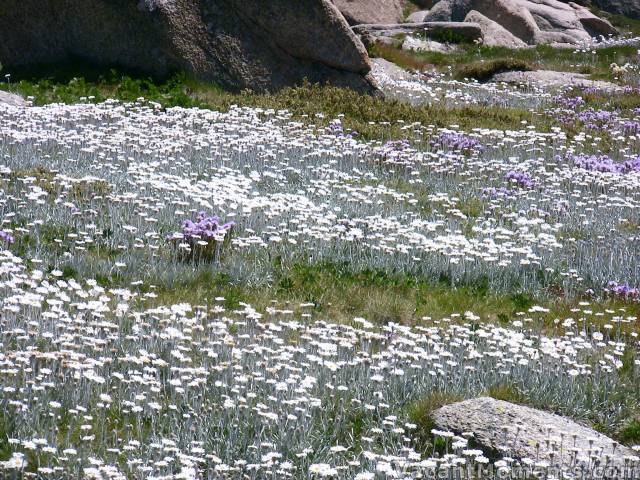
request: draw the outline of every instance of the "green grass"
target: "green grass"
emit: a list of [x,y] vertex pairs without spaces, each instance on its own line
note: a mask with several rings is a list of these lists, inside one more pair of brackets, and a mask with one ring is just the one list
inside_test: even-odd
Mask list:
[[5,460],[9,458],[13,449],[9,443],[9,439],[14,437],[14,422],[12,418],[1,411],[0,412],[0,460]]
[[630,445],[640,445],[640,418],[634,418],[627,423],[619,432],[617,436],[619,440],[623,443]]
[[214,85],[195,81],[182,74],[178,74],[164,81],[157,82],[147,78],[138,78],[125,75],[114,70],[99,71],[83,66],[53,69],[44,76],[40,73],[24,72],[15,73],[11,84],[1,83],[0,89],[17,92],[26,97],[33,97],[35,105],[55,103],[74,103],[80,101],[100,102],[110,98],[132,102],[141,97],[159,103],[164,107],[198,107],[226,111],[233,105],[259,108],[291,111],[296,120],[309,124],[325,124],[341,115],[344,128],[358,132],[360,138],[382,140],[407,137],[405,124],[415,122],[442,127],[457,124],[466,129],[477,127],[511,129],[520,128],[524,120],[544,131],[549,131],[551,121],[529,111],[514,109],[475,106],[443,109],[436,106],[414,107],[406,103],[369,96],[364,96],[347,89],[307,84],[283,90],[274,94],[258,94],[248,91],[237,93],[226,92]]
[[475,61],[459,66],[455,72],[455,77],[460,80],[469,79],[475,79],[479,81],[488,81],[495,75],[500,73],[512,71],[531,71],[535,69],[534,65],[528,61],[520,59],[508,58],[500,58],[487,61]]
[[[529,317],[528,311],[534,304],[548,308],[548,312],[535,314],[536,321],[532,326],[551,334],[563,332],[560,320],[576,316],[572,309],[578,308],[577,301],[551,295],[546,298],[536,298],[524,293],[493,293],[484,282],[453,287],[445,278],[435,283],[408,275],[369,270],[354,272],[345,264],[328,263],[310,264],[302,262],[287,266],[275,263],[272,284],[256,286],[235,283],[228,276],[206,271],[189,281],[178,281],[172,284],[158,285],[154,292],[158,297],[146,301],[147,306],[165,305],[186,302],[196,305],[212,306],[216,297],[224,297],[224,306],[228,309],[238,309],[243,301],[262,311],[276,302],[279,308],[295,308],[302,303],[313,303],[316,314],[336,322],[349,323],[357,316],[379,324],[391,322],[407,325],[436,325],[444,323],[470,323],[463,315],[468,310],[481,318],[477,322],[506,325],[522,316],[516,314],[523,312]],[[640,316],[640,304],[614,301],[601,301],[588,306],[594,310],[626,308],[626,315]],[[638,325],[626,324],[622,331],[634,331]]]
[[435,320],[470,310],[488,320],[498,322],[511,316],[522,306],[521,296],[504,296],[491,294],[481,287],[451,288],[448,283],[432,284],[408,276],[388,274],[380,271],[351,272],[347,266],[329,263],[313,265],[300,263],[288,268],[276,269],[272,286],[256,287],[234,285],[227,276],[204,273],[189,282],[172,284],[156,291],[158,304],[169,304],[180,301],[187,301],[193,304],[205,305],[213,303],[215,297],[224,297],[227,308],[238,308],[241,302],[251,303],[254,307],[265,308],[275,300],[280,304],[314,303],[316,311],[337,322],[350,322],[355,316],[361,316],[380,324],[391,322],[407,324],[425,323],[423,317],[430,317]]
[[411,422],[417,426],[413,436],[414,440],[414,447],[419,452],[426,454],[431,454],[434,449],[439,453],[444,453],[445,448],[444,444],[434,444],[434,437],[431,431],[435,426],[432,416],[435,411],[444,406],[464,400],[464,397],[455,394],[436,391],[411,404],[408,409],[408,415]]
[[500,385],[495,385],[489,388],[486,394],[489,397],[499,400],[521,405],[526,405],[530,404],[530,400],[515,386],[507,384]]
[[506,67],[508,63],[513,62],[511,69],[523,68],[532,69],[542,69],[590,74],[593,78],[609,80],[614,80],[610,65],[614,63],[620,65],[637,62],[637,46],[628,45],[605,48],[587,52],[576,52],[572,49],[562,49],[541,45],[531,48],[515,49],[469,45],[460,45],[459,51],[446,54],[435,52],[406,52],[397,47],[385,45],[375,45],[370,48],[370,56],[384,58],[406,68],[417,70],[436,69],[442,71],[454,70],[459,77],[465,69],[473,68],[481,71],[490,67],[480,67],[484,63],[489,65]]
[[613,94],[599,91],[599,92],[584,93],[580,92],[580,96],[582,96],[586,103],[586,106],[598,109],[613,111],[619,111],[632,110],[640,108],[640,96],[635,92],[628,93],[620,92]]

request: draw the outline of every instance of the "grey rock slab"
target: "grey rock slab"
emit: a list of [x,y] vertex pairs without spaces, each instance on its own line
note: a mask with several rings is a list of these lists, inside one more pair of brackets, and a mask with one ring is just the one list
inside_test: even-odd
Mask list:
[[0,104],[6,104],[14,106],[27,106],[28,104],[21,96],[3,91],[0,90]]
[[607,454],[615,465],[620,466],[624,464],[625,458],[634,456],[634,452],[592,429],[555,414],[486,397],[482,397],[445,406],[434,412],[432,418],[437,429],[449,431],[459,434],[467,432],[473,433],[475,442],[483,448],[517,459],[539,459],[564,468],[569,468],[575,454],[578,458],[596,455],[604,464]]
[[420,10],[422,11],[417,11],[412,13],[407,17],[405,21],[408,23],[420,23],[424,22],[425,18],[429,12],[428,10]]
[[483,36],[483,41],[484,45],[489,46],[512,48],[523,48],[527,46],[525,42],[514,35],[508,30],[501,25],[478,12],[474,10],[469,12],[465,18],[465,22],[470,22],[479,24],[482,30]]
[[372,75],[381,83],[404,81],[410,81],[414,78],[411,73],[393,63],[381,58],[375,58],[371,60],[373,64]]
[[501,73],[494,75],[491,81],[513,84],[535,85],[541,87],[557,89],[576,87],[583,88],[595,88],[609,92],[619,92],[624,91],[624,88],[611,82],[589,79],[587,75],[570,72],[561,72],[546,70],[538,70],[525,72],[519,71],[514,71]]
[[403,3],[399,0],[332,0],[351,25],[374,23],[397,23],[403,20]]
[[454,44],[444,43],[431,40],[425,40],[417,38],[411,36],[407,36],[402,45],[403,50],[419,52],[453,53],[454,52],[459,51],[459,47]]

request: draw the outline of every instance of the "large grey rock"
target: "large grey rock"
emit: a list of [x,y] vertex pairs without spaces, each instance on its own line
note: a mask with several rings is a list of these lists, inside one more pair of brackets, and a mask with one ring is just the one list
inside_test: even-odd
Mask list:
[[0,104],[6,104],[14,106],[27,106],[27,103],[21,96],[0,90]]
[[451,21],[462,22],[468,13],[473,7],[474,0],[440,0],[431,8],[424,21],[432,21],[449,22]]
[[365,78],[371,67],[366,51],[336,7],[328,0],[224,0],[1,0],[0,5],[0,61],[7,67],[53,63],[79,58],[100,65],[117,65],[159,77],[165,76],[176,70],[183,70],[201,80],[216,82],[225,87],[236,90],[248,88],[259,91],[269,91],[300,83],[305,77],[313,82],[327,82],[367,92],[374,91],[372,80]]
[[518,2],[511,0],[474,0],[474,6],[477,11],[492,20],[501,25],[517,37],[529,44],[533,44],[538,43],[538,38],[540,30],[528,9]]
[[483,448],[516,459],[527,459],[543,460],[558,467],[569,468],[575,454],[580,458],[595,455],[605,463],[605,455],[609,455],[616,466],[624,465],[624,456],[634,456],[634,451],[617,444],[611,439],[591,429],[563,417],[550,413],[489,398],[484,397],[448,405],[434,412],[432,418],[437,428],[459,434],[470,432],[474,434],[474,440]]
[[392,82],[410,81],[413,77],[409,72],[393,63],[381,58],[375,58],[371,60],[373,64],[372,74],[377,80],[381,84]]
[[437,42],[437,41],[426,39],[422,39],[411,36],[407,36],[403,42],[401,48],[406,51],[423,52],[432,52],[448,54],[459,51],[458,45],[454,44]]
[[424,22],[424,20],[429,12],[428,10],[422,10],[411,13],[405,20],[408,23],[420,23]]
[[465,22],[470,22],[477,23],[481,27],[483,35],[483,45],[490,46],[512,48],[518,48],[525,47],[527,44],[522,40],[514,35],[501,25],[478,12],[472,9],[465,18]]
[[475,11],[498,24],[526,43],[531,44],[570,43],[575,44],[592,41],[592,37],[614,35],[619,33],[609,22],[594,15],[586,8],[574,3],[564,3],[558,0],[442,0],[433,7],[425,18],[425,21],[463,21],[471,11]]
[[519,71],[503,72],[493,76],[492,81],[513,84],[534,86],[549,89],[578,88],[594,88],[612,93],[625,91],[623,87],[608,81],[594,80],[589,79],[588,75],[570,72],[561,72],[545,70],[538,70],[525,72]]
[[332,0],[351,25],[378,23],[397,23],[403,21],[403,3],[399,0]]
[[593,36],[601,35],[605,36],[617,34],[617,30],[607,21],[599,18],[593,14],[586,8],[574,3],[566,4],[557,0],[518,0],[531,14],[542,32],[542,39],[554,38],[554,41],[562,41],[562,37],[557,34],[569,36],[579,42],[589,42]]

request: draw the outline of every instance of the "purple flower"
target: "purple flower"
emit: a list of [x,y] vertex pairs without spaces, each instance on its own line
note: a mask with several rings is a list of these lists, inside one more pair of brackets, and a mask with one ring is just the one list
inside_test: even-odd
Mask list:
[[475,149],[482,150],[483,147],[477,139],[461,133],[453,132],[442,132],[430,142],[431,147],[435,147],[459,151],[469,151]]
[[204,212],[198,212],[195,222],[189,219],[184,221],[181,233],[176,232],[166,237],[170,241],[183,241],[192,245],[199,241],[212,242],[217,241],[226,235],[234,226],[236,222],[229,222],[222,225],[220,217],[216,216],[209,216]]
[[582,90],[584,94],[597,94],[601,92],[601,91],[599,88],[595,87],[584,87]]
[[609,282],[605,291],[611,295],[622,298],[627,299],[640,299],[640,288],[633,288],[628,285],[624,284],[620,284],[613,282]]
[[558,96],[554,97],[553,101],[557,104],[567,109],[574,110],[586,103],[582,96],[571,97]]
[[584,124],[585,128],[592,129],[604,129],[608,127],[620,117],[616,112],[612,112],[603,110],[588,109],[577,113],[577,119]]
[[0,243],[4,243],[8,245],[12,245],[15,241],[14,237],[9,233],[3,230],[0,230]]
[[621,123],[622,128],[625,133],[635,135],[640,134],[640,122],[635,120],[628,120]]
[[484,188],[482,192],[483,196],[491,198],[506,197],[510,197],[513,195],[514,191],[508,188],[504,187],[498,187],[500,188],[492,187]]
[[596,171],[606,173],[610,173],[625,174],[633,172],[640,172],[640,157],[636,157],[622,162],[617,162],[605,155],[600,156],[592,155],[574,155],[568,159],[577,167],[590,171]]
[[358,135],[358,132],[353,130],[345,130],[341,122],[339,121],[333,121],[328,125],[327,129],[330,134],[340,137],[348,138],[352,138]]
[[505,175],[505,179],[510,183],[515,184],[520,187],[525,188],[531,188],[535,187],[535,181],[530,175],[525,172],[510,171]]
[[394,140],[388,141],[382,146],[383,150],[391,152],[400,152],[410,148],[411,145],[407,139],[402,140]]
[[404,152],[410,149],[411,145],[409,140],[394,140],[388,141],[380,147],[376,147],[375,153],[384,159],[385,161],[390,162],[400,161],[403,157]]

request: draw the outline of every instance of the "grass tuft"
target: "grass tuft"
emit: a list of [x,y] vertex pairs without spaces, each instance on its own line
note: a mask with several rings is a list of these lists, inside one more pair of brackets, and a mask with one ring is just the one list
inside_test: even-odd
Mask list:
[[78,76],[68,80],[69,73],[59,76],[53,74],[43,80],[26,76],[14,78],[15,84],[0,84],[0,89],[16,91],[25,97],[32,97],[36,106],[54,103],[99,102],[112,98],[131,103],[141,97],[167,108],[178,106],[186,108],[199,107],[225,112],[234,106],[290,111],[296,120],[307,124],[326,125],[330,120],[341,117],[345,129],[357,132],[359,137],[366,140],[385,140],[406,138],[406,124],[413,122],[440,127],[458,124],[462,129],[483,128],[518,129],[524,120],[544,131],[549,131],[552,122],[527,110],[496,107],[471,106],[445,109],[436,106],[415,106],[402,102],[361,95],[349,89],[308,84],[289,88],[273,94],[259,94],[248,91],[237,93],[226,92],[215,85],[196,81],[183,74],[178,74],[164,82],[154,83],[151,79],[129,77],[112,69],[99,76],[91,69],[89,79],[82,77],[83,69],[75,70]]
[[414,447],[417,451],[425,453],[431,453],[429,450],[435,447],[439,451],[441,446],[433,444],[434,435],[430,432],[436,427],[433,420],[433,413],[441,407],[464,400],[464,396],[439,391],[435,391],[426,396],[409,406],[409,417],[411,422],[416,425],[416,429],[414,433]]
[[535,69],[534,65],[530,61],[513,58],[501,58],[499,59],[485,61],[485,60],[476,61],[462,65],[456,69],[455,76],[459,80],[468,79],[475,79],[479,81],[488,81],[496,74],[513,71],[531,71]]

